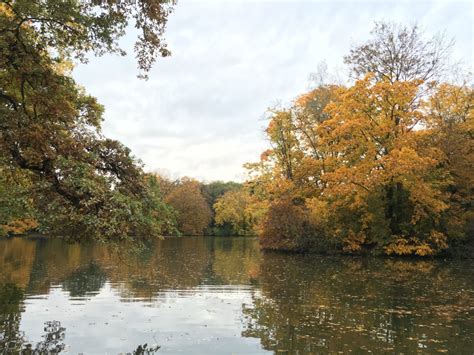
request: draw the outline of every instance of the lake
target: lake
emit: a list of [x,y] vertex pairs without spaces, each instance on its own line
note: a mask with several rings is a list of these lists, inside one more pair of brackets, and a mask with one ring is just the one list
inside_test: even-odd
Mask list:
[[138,251],[131,252],[128,246],[115,248],[94,244],[72,244],[60,239],[32,238],[0,239],[0,354],[33,351],[96,354],[140,353],[159,348],[158,354],[190,353],[207,354],[250,354],[267,353],[298,354],[347,352],[362,353],[383,353],[446,352],[458,354],[472,354],[474,347],[474,268],[471,260],[430,260],[310,256],[259,252],[257,239],[251,238],[184,237],[159,240]]

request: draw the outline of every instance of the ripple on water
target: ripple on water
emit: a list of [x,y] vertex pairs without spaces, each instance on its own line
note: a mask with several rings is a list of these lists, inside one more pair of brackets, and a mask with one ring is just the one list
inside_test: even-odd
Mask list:
[[277,352],[288,353],[355,352],[391,353],[434,352],[469,353],[474,347],[474,266],[468,261],[373,259],[287,255],[268,253],[261,254],[254,239],[236,238],[182,238],[160,241],[138,255],[122,250],[113,253],[104,246],[76,245],[53,239],[38,241],[22,239],[0,241],[0,345],[0,354],[9,346],[8,353],[30,348],[90,353],[108,353],[131,352],[144,346],[160,346],[159,353],[253,353]]

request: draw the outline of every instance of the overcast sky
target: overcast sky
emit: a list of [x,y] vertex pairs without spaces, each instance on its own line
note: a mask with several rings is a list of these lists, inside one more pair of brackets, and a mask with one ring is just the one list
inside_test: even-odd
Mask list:
[[188,176],[208,181],[217,180],[241,180],[246,176],[242,164],[257,159],[266,146],[263,130],[265,126],[264,114],[266,109],[278,102],[287,103],[308,89],[310,73],[316,71],[319,62],[326,61],[330,70],[342,78],[347,74],[342,59],[352,45],[366,41],[375,21],[393,21],[405,24],[419,24],[429,36],[442,31],[455,40],[453,58],[473,68],[474,7],[471,2],[373,1],[346,2],[338,1],[227,1],[218,0],[203,2],[181,0],[170,17],[166,37],[172,57],[157,60],[147,82],[136,78],[137,71],[132,48],[134,40],[133,33],[129,33],[122,42],[129,53],[128,57],[108,56],[93,59],[86,65],[78,65],[73,76],[106,107],[104,133],[109,137],[122,141],[144,162],[147,171],[158,171],[171,177]]

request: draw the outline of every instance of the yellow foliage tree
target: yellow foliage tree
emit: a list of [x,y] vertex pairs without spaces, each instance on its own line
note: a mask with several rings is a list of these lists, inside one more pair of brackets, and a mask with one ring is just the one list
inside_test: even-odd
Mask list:
[[[272,248],[304,249],[299,243],[304,240],[305,245],[324,245],[351,253],[371,250],[388,254],[407,255],[434,255],[448,248],[453,239],[464,240],[473,230],[472,196],[473,156],[472,123],[473,91],[466,86],[440,85],[430,87],[431,93],[421,92],[425,85],[421,80],[401,81],[377,80],[370,74],[350,87],[324,86],[300,96],[292,108],[273,112],[266,132],[272,148],[262,154],[260,163],[247,165],[254,175],[248,185],[260,201],[266,201],[271,206],[261,228],[262,243]],[[280,221],[286,221],[307,235],[303,238],[297,232],[292,238],[288,233],[290,226],[280,233],[274,227]],[[286,208],[287,213],[291,218],[283,217]]]
[[474,193],[473,88],[467,85],[452,85],[439,82],[447,68],[446,59],[451,45],[442,38],[425,40],[416,26],[411,28],[381,23],[375,25],[372,40],[351,50],[345,60],[357,80],[351,86],[323,85],[298,97],[290,108],[272,110],[266,132],[271,148],[263,153],[259,162],[246,165],[250,172],[250,193],[269,206],[259,230],[263,248],[301,250],[327,248],[352,253],[369,252],[402,255],[436,255],[450,248],[464,249],[471,244],[474,254],[474,224],[473,199]]
[[[341,89],[337,99],[328,106],[327,111],[331,118],[320,125],[318,129],[322,138],[322,149],[326,150],[330,157],[326,162],[327,168],[323,178],[326,183],[325,195],[334,200],[334,204],[362,213],[358,216],[361,223],[355,223],[356,228],[349,230],[345,242],[348,250],[359,250],[361,243],[383,245],[387,253],[407,254],[416,253],[421,255],[432,254],[447,247],[445,235],[439,231],[441,213],[448,208],[443,188],[449,181],[446,173],[438,167],[446,158],[435,146],[425,145],[425,136],[432,133],[425,128],[428,122],[425,104],[416,99],[421,82],[417,81],[404,82],[374,81],[370,75],[347,89]],[[372,224],[379,223],[378,219],[383,219],[387,228],[383,238],[372,230]],[[384,213],[371,210],[369,204],[373,202],[374,195],[383,201]]]
[[229,191],[219,198],[214,205],[216,224],[221,225],[227,223],[231,224],[233,232],[237,235],[245,236],[256,235],[257,229],[256,229],[265,209],[261,202],[260,202],[245,189],[242,189],[234,191]]

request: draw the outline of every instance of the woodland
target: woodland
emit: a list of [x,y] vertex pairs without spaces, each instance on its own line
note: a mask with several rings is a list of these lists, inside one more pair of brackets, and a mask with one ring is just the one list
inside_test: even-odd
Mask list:
[[344,59],[351,78],[342,83],[322,75],[310,91],[296,94],[292,105],[268,108],[266,135],[269,148],[260,154],[260,160],[244,165],[249,175],[245,182],[202,182],[186,177],[175,180],[145,171],[142,162],[121,142],[105,137],[101,129],[104,107],[75,82],[71,74],[76,62],[86,62],[89,55],[126,54],[117,44],[128,26],[135,26],[139,33],[135,47],[139,78],[145,80],[157,58],[172,55],[164,39],[167,20],[176,2],[164,0],[115,1],[3,0],[0,6],[0,237],[36,233],[82,241],[134,241],[172,235],[258,236],[262,249],[297,252],[419,256],[474,255],[474,152],[474,92],[471,78],[451,62],[452,42],[442,36],[428,37],[417,27],[390,23],[376,23],[368,41],[351,47]]

